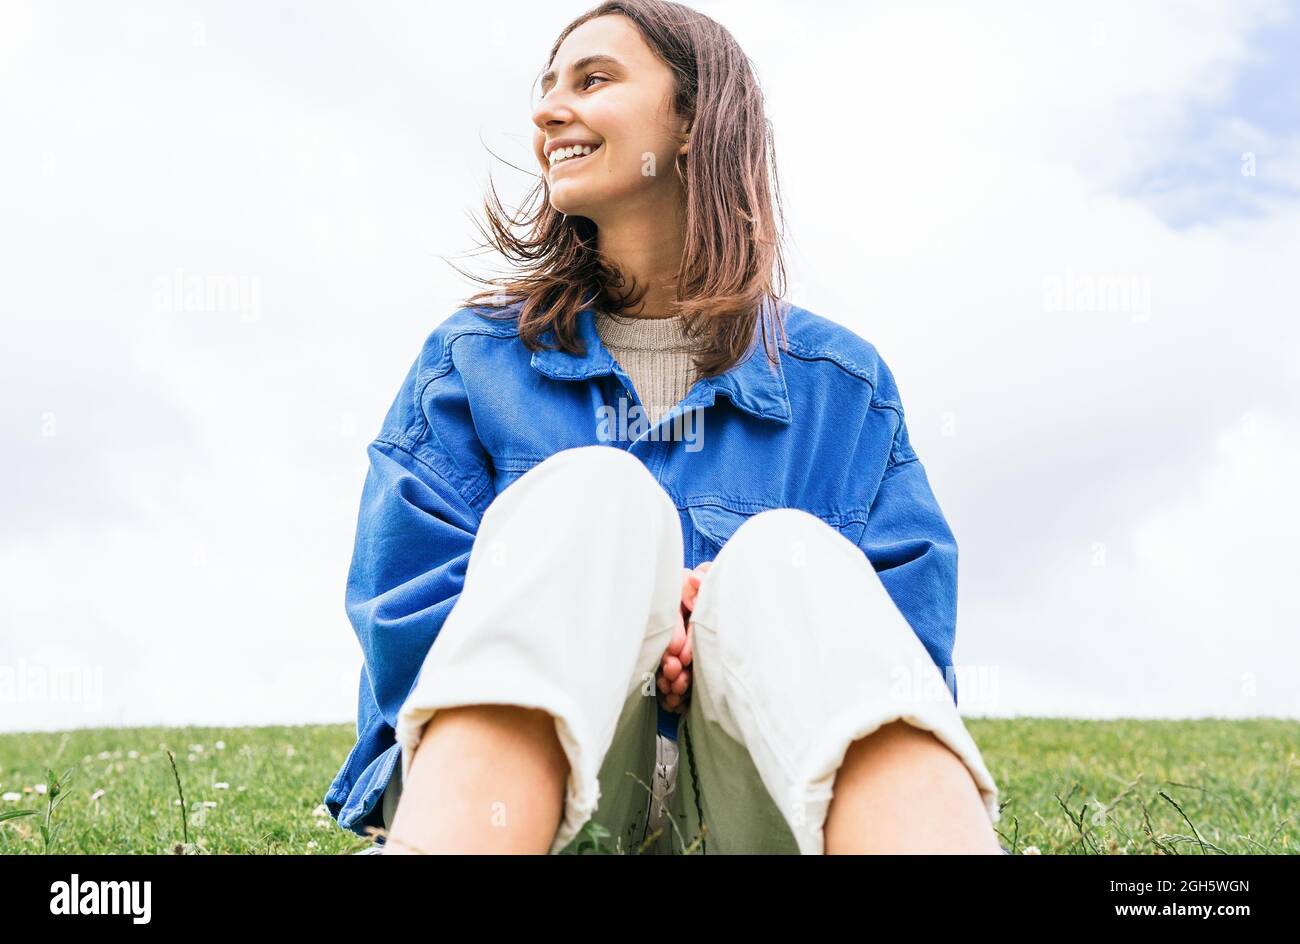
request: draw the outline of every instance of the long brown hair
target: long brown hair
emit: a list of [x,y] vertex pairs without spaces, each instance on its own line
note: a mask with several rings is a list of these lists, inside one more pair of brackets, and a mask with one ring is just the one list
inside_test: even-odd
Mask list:
[[[661,0],[609,0],[573,20],[556,39],[545,68],[549,69],[563,40],[578,26],[596,17],[615,13],[627,17],[673,73],[675,114],[690,120],[691,147],[673,163],[686,195],[685,242],[671,314],[682,315],[685,333],[695,344],[694,364],[700,377],[725,373],[750,350],[759,327],[771,361],[779,357],[769,344],[769,324],[784,336],[785,269],[781,249],[784,227],[771,124],[765,115],[763,96],[749,59],[729,32],[714,20],[678,3]],[[495,250],[516,266],[516,274],[488,279],[462,272],[474,281],[494,287],[464,300],[469,307],[487,306],[488,314],[523,303],[518,312],[520,338],[530,350],[559,347],[571,353],[584,354],[577,330],[578,313],[589,304],[618,315],[638,306],[647,288],[626,287],[624,274],[597,250],[596,225],[585,217],[563,215],[550,205],[546,177],[540,174],[516,218],[505,210],[492,184],[484,205],[488,229],[475,219],[485,250]],[[540,336],[552,327],[558,344],[549,346]]]

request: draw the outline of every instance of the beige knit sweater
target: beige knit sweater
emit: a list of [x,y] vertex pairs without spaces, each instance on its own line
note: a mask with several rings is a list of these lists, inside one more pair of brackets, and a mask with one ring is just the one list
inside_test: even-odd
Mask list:
[[637,395],[646,411],[648,421],[653,425],[670,409],[683,399],[697,378],[690,352],[691,344],[682,334],[682,317],[658,318],[613,315],[598,310],[595,321],[596,330],[602,341],[631,378]]

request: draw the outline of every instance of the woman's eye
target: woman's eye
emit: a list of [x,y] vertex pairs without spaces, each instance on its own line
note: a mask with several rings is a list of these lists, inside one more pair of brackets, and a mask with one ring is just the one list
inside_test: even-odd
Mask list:
[[583,89],[587,88],[590,81],[592,78],[600,79],[603,81],[609,81],[606,77],[593,74],[588,76],[587,76],[583,83]]

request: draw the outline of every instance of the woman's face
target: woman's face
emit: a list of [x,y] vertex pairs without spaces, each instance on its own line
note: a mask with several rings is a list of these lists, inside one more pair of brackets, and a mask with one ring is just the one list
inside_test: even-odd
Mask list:
[[[686,123],[671,116],[672,75],[667,65],[654,55],[627,17],[608,14],[588,21],[566,36],[540,85],[541,97],[533,114],[535,155],[548,182],[551,205],[559,212],[589,218],[598,225],[625,212],[662,212],[682,191],[673,163],[685,140]],[[565,144],[591,146],[591,154],[555,161]],[[606,57],[595,61],[581,62],[591,56]]]

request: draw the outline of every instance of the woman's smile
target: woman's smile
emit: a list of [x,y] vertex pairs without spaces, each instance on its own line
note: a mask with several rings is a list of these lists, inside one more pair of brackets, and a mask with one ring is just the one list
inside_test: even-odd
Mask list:
[[583,162],[601,148],[600,144],[568,148],[559,148],[554,151],[551,157],[549,166],[552,173],[559,167]]

